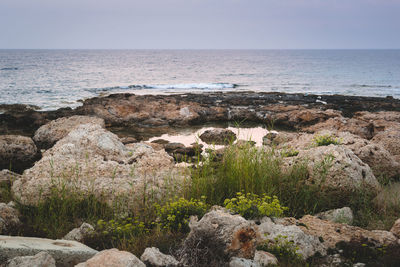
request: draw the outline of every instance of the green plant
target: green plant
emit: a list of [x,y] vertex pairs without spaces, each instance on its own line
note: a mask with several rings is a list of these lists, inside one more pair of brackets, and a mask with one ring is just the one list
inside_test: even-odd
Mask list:
[[299,247],[295,245],[293,241],[289,240],[287,236],[279,235],[271,240],[266,240],[265,243],[258,247],[259,250],[263,250],[268,252],[276,256],[280,264],[284,266],[307,266],[306,262],[298,251]]
[[156,213],[158,217],[160,226],[162,227],[162,229],[174,231],[188,232],[190,230],[188,226],[190,216],[198,216],[200,220],[200,218],[207,212],[208,208],[207,204],[205,202],[205,197],[203,197],[199,200],[194,199],[188,200],[183,198],[179,198],[178,200],[167,202],[164,206],[156,205]]
[[331,144],[338,145],[341,143],[341,140],[332,135],[328,134],[323,134],[325,135],[320,135],[316,136],[313,138],[313,142],[315,146],[327,146]]
[[282,157],[294,157],[298,155],[299,153],[299,151],[291,147],[288,148],[284,149],[283,148],[280,153]]
[[255,218],[259,218],[265,216],[269,216],[278,217],[282,216],[284,212],[287,208],[280,205],[279,199],[275,196],[271,198],[265,194],[261,197],[255,194],[249,193],[245,194],[238,192],[236,198],[226,199],[224,202],[225,207],[233,212],[237,213],[241,215],[247,219]]

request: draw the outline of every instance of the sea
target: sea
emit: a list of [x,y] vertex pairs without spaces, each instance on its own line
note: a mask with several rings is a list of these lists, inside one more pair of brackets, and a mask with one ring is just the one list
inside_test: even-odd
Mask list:
[[197,93],[219,91],[250,91],[319,94],[334,94],[400,98],[400,50],[0,50],[0,104],[11,104],[18,103],[34,105],[43,110],[53,110],[62,107],[75,107],[81,105],[82,100],[96,96],[117,93],[156,94]]

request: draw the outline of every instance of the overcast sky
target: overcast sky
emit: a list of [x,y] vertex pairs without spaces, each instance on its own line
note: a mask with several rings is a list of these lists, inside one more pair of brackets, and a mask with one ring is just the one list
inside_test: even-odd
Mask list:
[[0,0],[0,48],[146,48],[150,49],[159,48],[192,48],[196,49],[223,48],[243,49],[252,48],[260,49],[269,48],[287,49],[320,48],[400,48],[400,0],[141,0]]

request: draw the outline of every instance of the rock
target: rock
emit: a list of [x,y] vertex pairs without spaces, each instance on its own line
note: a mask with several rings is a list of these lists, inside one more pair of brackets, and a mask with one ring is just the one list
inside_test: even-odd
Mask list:
[[24,256],[16,257],[12,259],[8,262],[7,267],[56,267],[56,263],[54,259],[51,255],[46,252],[43,251],[33,256]]
[[83,223],[79,228],[76,228],[72,230],[63,237],[64,240],[74,240],[79,242],[83,242],[85,238],[86,237],[91,234],[94,230],[94,227],[91,225],[87,223]]
[[397,238],[391,232],[378,230],[369,231],[361,228],[344,224],[335,223],[328,221],[322,220],[310,215],[307,215],[298,220],[299,228],[305,233],[314,236],[322,238],[324,245],[328,248],[335,248],[338,243],[342,242],[346,243],[350,242],[358,242],[360,245],[365,243],[370,246],[379,247],[397,245]]
[[169,143],[169,141],[164,139],[155,139],[157,140],[153,140],[152,143],[161,144],[161,145],[165,145]]
[[76,267],[146,267],[146,265],[142,262],[134,255],[128,252],[124,251],[120,251],[114,248],[112,249],[104,250],[98,253],[93,257],[83,263],[76,265]]
[[52,121],[40,127],[35,133],[33,139],[40,149],[47,149],[51,147],[59,140],[67,136],[69,132],[73,130],[80,125],[89,123],[93,124],[97,124],[101,126],[101,127],[105,127],[104,120],[100,118],[87,116],[81,116],[75,115],[75,116],[60,118]]
[[144,252],[140,258],[140,260],[146,264],[146,266],[154,266],[152,267],[161,266],[166,266],[171,267],[180,265],[179,264],[179,262],[172,256],[161,253],[158,248],[153,247],[151,248],[146,248]]
[[0,265],[16,257],[27,256],[32,256],[41,252],[45,252],[51,255],[56,262],[56,266],[68,267],[86,261],[97,253],[97,251],[75,241],[59,240],[55,240],[40,238],[8,236],[0,236]]
[[339,209],[335,209],[319,213],[315,215],[318,219],[319,218],[323,220],[326,220],[337,223],[342,223],[350,225],[353,223],[354,216],[352,210],[348,207],[344,207]]
[[260,267],[260,266],[256,264],[253,260],[241,258],[236,257],[232,257],[229,263],[229,267]]
[[21,224],[20,220],[19,219],[19,212],[13,206],[12,208],[12,204],[10,205],[4,203],[0,203],[0,234],[14,234],[17,232],[18,228]]
[[400,239],[400,219],[397,219],[392,227],[390,231],[392,233],[398,238]]
[[334,145],[315,147],[306,150],[300,150],[299,155],[295,157],[285,158],[287,165],[291,165],[295,162],[306,162],[309,174],[309,182],[318,183],[322,182],[326,191],[334,191],[341,190],[342,193],[347,193],[351,194],[354,190],[363,187],[369,187],[372,192],[378,192],[380,189],[380,185],[378,182],[369,166],[362,162],[350,149],[343,146]]
[[0,169],[10,169],[15,172],[21,173],[27,168],[31,167],[38,158],[38,152],[36,146],[31,138],[23,136],[13,135],[0,135]]
[[263,251],[256,251],[255,254],[254,258],[254,262],[260,266],[264,266],[277,265],[278,263],[278,261],[276,257],[270,253]]
[[400,127],[396,128],[388,128],[376,134],[371,140],[372,142],[380,145],[386,149],[390,154],[394,156],[397,162],[400,162],[400,142],[398,142],[398,141],[400,137]]
[[130,205],[134,205],[137,199],[142,199],[144,193],[152,192],[153,197],[164,197],[160,193],[168,193],[167,187],[172,181],[177,188],[184,179],[183,175],[175,169],[172,158],[164,151],[155,151],[151,146],[141,143],[130,144],[125,146],[121,143],[118,137],[97,124],[84,124],[71,131],[67,136],[60,140],[50,149],[43,154],[43,158],[30,169],[26,170],[21,178],[13,183],[12,192],[22,203],[34,205],[50,195],[52,187],[56,186],[54,176],[62,180],[57,182],[63,184],[64,188],[85,194],[93,194],[111,205],[116,200],[125,199],[127,204],[123,207],[129,209]]
[[204,132],[199,136],[202,141],[208,144],[222,145],[226,145],[236,140],[236,134],[230,130],[228,129],[210,129],[212,130],[207,130]]
[[223,209],[214,209],[203,216],[201,220],[197,222],[192,221],[189,225],[191,230],[182,247],[180,253],[181,262],[186,266],[201,265],[213,265],[224,264],[226,260],[232,257],[236,257],[253,259],[259,237],[258,229],[254,222],[247,221],[242,217],[238,215],[232,215]]
[[[320,255],[324,256],[327,254],[326,250],[327,250],[326,246],[320,241],[318,237],[313,235],[307,234],[297,225],[285,225],[273,222],[269,217],[263,218],[259,227],[261,234],[266,241],[271,245],[281,245],[280,241],[281,242],[286,242],[293,241],[294,245],[300,249],[297,252],[305,259],[306,259],[315,255]],[[286,238],[281,237],[286,235]]]
[[3,185],[10,186],[13,182],[21,177],[22,176],[18,174],[10,171],[6,169],[4,169],[0,171],[0,185]]
[[138,142],[136,138],[132,137],[124,137],[120,138],[120,139],[123,144],[127,144],[134,143]]

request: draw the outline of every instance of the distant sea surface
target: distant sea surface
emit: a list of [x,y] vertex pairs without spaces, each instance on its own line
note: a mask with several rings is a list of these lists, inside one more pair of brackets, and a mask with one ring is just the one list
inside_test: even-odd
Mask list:
[[336,94],[385,97],[390,96],[400,99],[400,50],[0,50],[0,103],[4,104],[19,103],[36,105],[45,110],[50,110],[68,106],[73,107],[80,105],[79,100],[110,93],[129,92],[139,94],[172,93],[251,90],[252,91],[321,94]]

